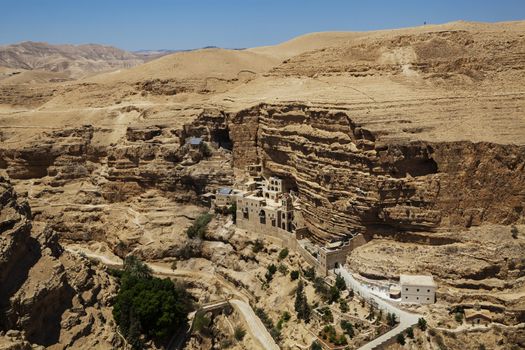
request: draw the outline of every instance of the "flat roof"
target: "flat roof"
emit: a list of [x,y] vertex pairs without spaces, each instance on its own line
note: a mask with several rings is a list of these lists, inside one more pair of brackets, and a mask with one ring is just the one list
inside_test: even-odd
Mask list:
[[190,139],[189,137],[188,143],[192,145],[199,145],[203,142],[203,138],[197,137],[191,137]]
[[465,318],[468,319],[478,317],[484,317],[490,319],[492,319],[492,315],[491,315],[490,311],[482,309],[478,310],[474,309],[466,309],[464,310]]
[[403,285],[426,286],[436,286],[436,284],[433,279],[432,275],[406,275],[402,274],[401,276],[400,274],[400,284]]
[[253,195],[249,195],[243,198],[245,198],[246,199],[259,201],[263,201],[266,199],[263,197],[261,197]]
[[227,195],[231,194],[233,190],[230,188],[220,188],[218,192],[220,194]]

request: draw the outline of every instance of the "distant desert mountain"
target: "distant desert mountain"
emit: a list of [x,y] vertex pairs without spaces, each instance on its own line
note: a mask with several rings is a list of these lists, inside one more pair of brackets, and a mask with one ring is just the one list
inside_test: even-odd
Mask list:
[[78,45],[52,45],[45,42],[25,42],[4,46],[0,46],[0,66],[30,70],[39,70],[55,72],[64,72],[73,77],[79,77],[99,72],[132,67],[142,63],[148,59],[142,56],[113,47],[94,44]]

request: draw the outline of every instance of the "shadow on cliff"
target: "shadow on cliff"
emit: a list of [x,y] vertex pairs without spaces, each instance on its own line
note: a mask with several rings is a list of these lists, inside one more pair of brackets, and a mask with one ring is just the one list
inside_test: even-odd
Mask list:
[[10,260],[15,262],[13,265],[7,267],[4,271],[3,277],[0,284],[0,316],[0,329],[8,329],[13,326],[10,321],[10,315],[5,311],[10,305],[10,299],[22,286],[28,278],[30,269],[34,266],[41,257],[41,250],[39,242],[34,237],[27,237],[26,241],[19,242],[26,245],[25,249],[17,250],[20,252],[17,258]]
[[31,319],[29,327],[26,327],[27,338],[30,342],[45,346],[50,346],[58,342],[60,338],[62,316],[65,311],[72,307],[72,299],[75,294],[75,290],[66,282],[59,291],[58,295],[53,293],[48,293],[46,297],[38,302],[38,306],[33,309],[29,319]]

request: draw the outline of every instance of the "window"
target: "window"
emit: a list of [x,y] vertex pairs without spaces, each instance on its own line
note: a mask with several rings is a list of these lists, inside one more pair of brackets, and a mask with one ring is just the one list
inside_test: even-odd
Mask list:
[[405,299],[408,299],[408,296],[405,296]]
[[419,292],[420,291],[418,287],[417,292]]
[[430,300],[427,296],[426,300],[429,301]]
[[416,300],[419,300],[419,297],[416,297]]
[[408,288],[405,288],[405,291],[408,291]]
[[430,289],[428,289],[427,292],[430,292]]

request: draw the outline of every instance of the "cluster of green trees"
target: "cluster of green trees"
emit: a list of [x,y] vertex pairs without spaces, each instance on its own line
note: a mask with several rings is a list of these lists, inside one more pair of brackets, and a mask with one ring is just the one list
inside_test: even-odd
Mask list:
[[303,282],[300,279],[298,286],[296,290],[296,294],[294,306],[297,316],[297,318],[303,320],[307,323],[310,321],[311,313],[311,308],[308,303],[304,288]]
[[319,294],[324,301],[330,304],[339,301],[341,293],[346,288],[346,284],[341,276],[337,276],[335,285],[328,287],[323,278],[321,277],[314,277],[314,287],[317,294]]
[[324,340],[328,340],[331,343],[338,346],[345,345],[347,344],[347,340],[343,333],[338,335],[333,325],[325,325],[322,331],[320,331],[320,335]]
[[125,259],[123,271],[116,274],[120,281],[120,287],[113,308],[113,316],[122,334],[134,349],[142,349],[144,340],[152,340],[156,342],[165,342],[187,322],[187,316],[193,305],[192,297],[182,286],[176,285],[168,278],[164,279],[152,277],[149,267],[137,258],[131,256]]
[[204,239],[206,235],[207,229],[207,227],[212,218],[212,215],[208,213],[205,213],[196,218],[192,225],[186,230],[187,236],[192,239],[197,237],[201,239]]
[[298,270],[294,270],[292,271],[291,271],[290,275],[290,279],[293,281],[298,279],[300,275],[299,271]]
[[394,327],[397,323],[397,318],[395,314],[389,312],[387,315],[387,323],[390,327]]
[[340,325],[344,332],[351,338],[353,338],[355,334],[353,325],[352,324],[352,323],[346,320],[341,320]]

